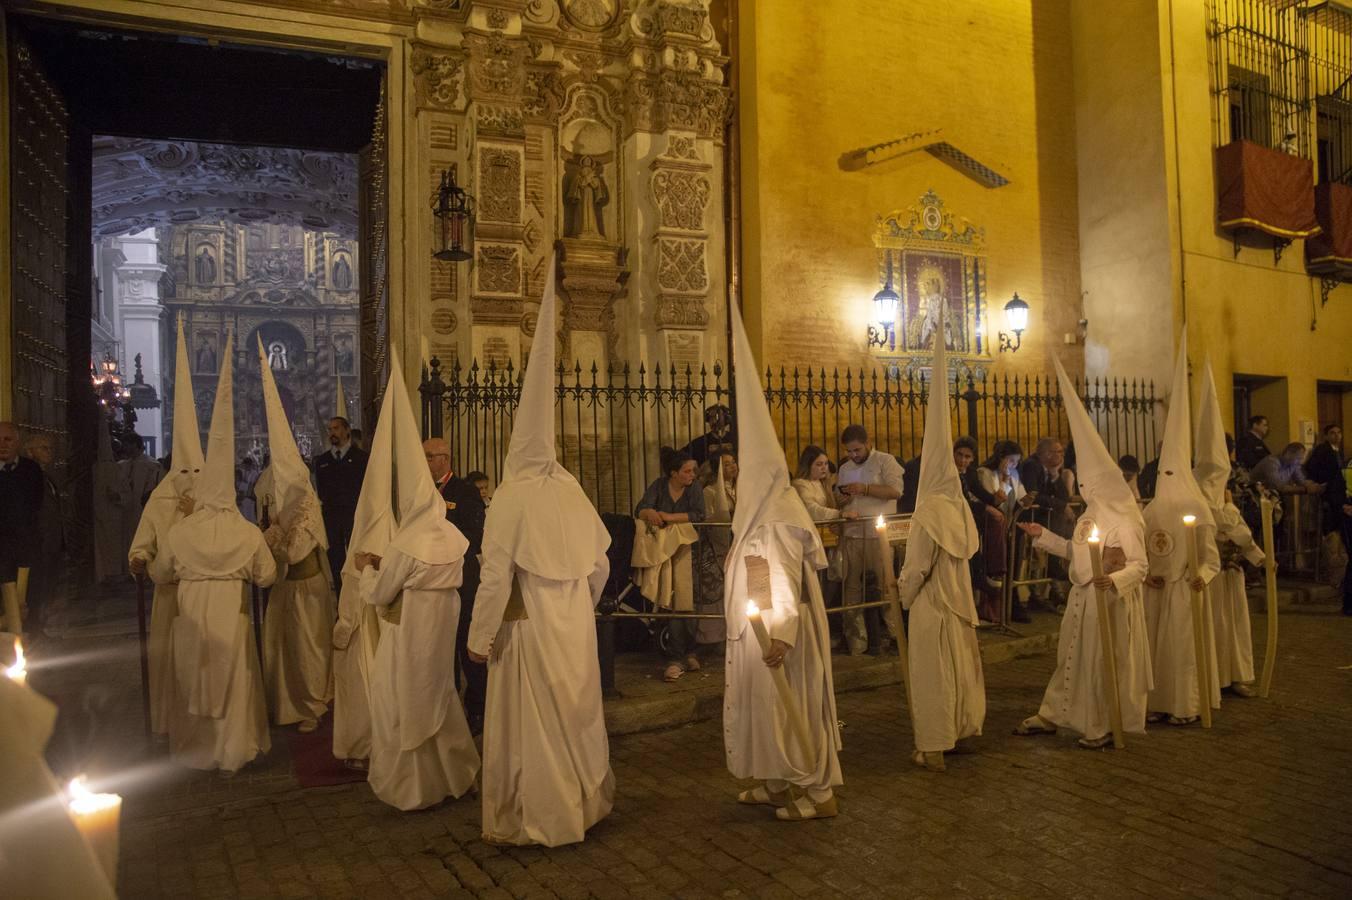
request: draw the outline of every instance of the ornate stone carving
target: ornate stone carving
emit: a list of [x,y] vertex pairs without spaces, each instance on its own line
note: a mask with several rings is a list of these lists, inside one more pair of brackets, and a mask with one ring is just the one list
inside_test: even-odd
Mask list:
[[565,331],[588,331],[604,333],[608,352],[612,354],[618,336],[615,327],[614,302],[630,275],[623,263],[623,254],[615,244],[600,240],[565,238],[560,243],[562,251],[561,262]]
[[454,311],[449,309],[439,309],[432,312],[430,319],[433,330],[438,334],[447,335],[455,332],[458,326],[458,320]]
[[572,26],[582,31],[593,32],[603,31],[613,25],[619,13],[620,0],[559,0],[563,18]]
[[477,265],[479,290],[483,293],[518,295],[521,290],[521,262],[519,249],[509,245],[479,244]]
[[497,32],[489,34],[468,33],[463,40],[469,54],[469,89],[473,99],[503,99],[519,102],[525,85],[526,68],[525,64],[530,55],[529,45],[523,40],[511,39]]
[[629,129],[658,132],[670,130],[695,131],[700,137],[722,142],[724,118],[729,96],[728,89],[705,79],[699,72],[665,70],[659,73],[634,72],[628,83]]
[[654,37],[667,37],[676,36],[702,38],[705,32],[705,27],[708,17],[707,10],[701,5],[681,5],[663,2],[655,4],[652,8],[650,35]]
[[464,4],[464,0],[412,0],[413,5],[419,8],[441,12],[448,12],[461,10]]
[[659,329],[674,328],[704,328],[709,324],[710,316],[705,306],[703,297],[661,294],[659,298],[655,315],[655,323]]
[[479,135],[489,135],[519,139],[524,138],[524,126],[521,107],[481,104],[476,107],[476,130]]
[[658,241],[659,254],[657,279],[659,287],[665,291],[702,293],[708,290],[708,278],[705,255],[706,249],[704,240],[660,237]]
[[653,174],[651,181],[652,194],[659,210],[661,227],[693,231],[700,231],[703,227],[704,214],[710,194],[711,186],[708,177],[697,172],[661,169]]
[[490,28],[502,30],[507,28],[509,21],[509,16],[504,10],[496,8],[490,8],[487,12],[487,21]]
[[485,221],[512,223],[520,223],[522,215],[522,195],[521,172],[522,160],[520,154],[510,149],[484,147],[479,152],[479,180],[478,217]]
[[673,134],[668,136],[668,144],[665,156],[673,159],[699,161],[697,142],[694,137]]
[[445,110],[455,109],[459,103],[464,74],[463,58],[456,54],[432,52],[424,48],[416,48],[409,63],[414,77],[416,99],[419,106]]
[[527,118],[544,121],[552,121],[556,117],[564,99],[564,90],[561,75],[556,67],[542,68],[532,67],[527,70],[525,87],[522,105],[522,111]]

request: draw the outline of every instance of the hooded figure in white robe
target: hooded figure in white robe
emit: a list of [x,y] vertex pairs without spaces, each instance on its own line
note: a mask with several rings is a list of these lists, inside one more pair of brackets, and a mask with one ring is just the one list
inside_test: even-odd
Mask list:
[[[1149,570],[1143,593],[1154,683],[1149,695],[1148,708],[1152,721],[1166,718],[1172,724],[1188,724],[1199,719],[1201,711],[1193,616],[1193,590],[1210,582],[1220,570],[1212,512],[1192,473],[1191,420],[1187,369],[1185,329],[1177,352],[1171,400],[1162,443],[1156,491],[1144,512]],[[1211,668],[1207,683],[1216,685],[1214,645],[1208,643],[1204,664]],[[1199,571],[1191,572],[1189,544],[1195,540]],[[1214,709],[1220,706],[1219,689],[1213,687],[1207,700]],[[1191,528],[1184,524],[1185,515],[1194,518]]]
[[463,794],[471,787],[481,764],[456,686],[454,665],[464,556],[469,542],[445,517],[445,503],[432,480],[396,353],[391,349],[390,374],[379,419],[390,418],[397,527],[382,557],[356,556],[361,600],[379,611],[379,640],[369,681],[372,740],[368,781],[379,800],[402,810],[420,809]]
[[206,464],[197,482],[194,511],[170,529],[160,553],[149,567],[155,581],[178,581],[178,613],[171,630],[171,654],[180,707],[170,719],[170,751],[175,760],[195,769],[219,769],[229,775],[271,748],[260,666],[249,628],[249,584],[270,587],[276,576],[276,565],[259,529],[241,516],[235,502],[234,472],[235,454],[231,339],[227,338],[212,416]]
[[[191,508],[195,484],[204,466],[198,421],[182,324],[179,320],[174,391],[173,443],[171,449],[171,471],[154,489],[143,510],[128,554],[132,572],[147,571],[146,567],[157,558],[171,528],[185,516],[184,508]],[[149,682],[151,730],[155,734],[168,734],[169,719],[175,707],[176,690],[169,650],[171,629],[178,610],[177,581],[155,582],[148,640]]]
[[66,797],[45,762],[44,749],[53,731],[57,713],[56,706],[37,693],[0,674],[0,802],[0,876],[3,896],[31,900],[114,900],[115,891],[93,850],[69,817]]
[[1225,489],[1232,470],[1209,356],[1205,364],[1197,425],[1195,478],[1209,505],[1215,524],[1220,574],[1209,583],[1219,688],[1230,687],[1235,694],[1245,697],[1253,696],[1251,685],[1255,677],[1250,616],[1242,560],[1246,559],[1254,566],[1260,566],[1266,558],[1263,550],[1256,545],[1250,530]]
[[1109,703],[1107,697],[1093,573],[1087,539],[1096,528],[1102,544],[1108,610],[1113,622],[1118,690],[1124,731],[1140,733],[1145,730],[1146,702],[1151,683],[1149,649],[1140,589],[1148,568],[1144,537],[1144,522],[1132,494],[1059,361],[1055,360],[1060,390],[1076,451],[1079,485],[1087,506],[1069,540],[1036,525],[1019,526],[1036,538],[1035,547],[1069,560],[1071,587],[1059,634],[1056,665],[1038,713],[1021,723],[1015,734],[1054,733],[1058,726],[1079,733],[1082,748],[1099,748],[1111,744]]
[[318,497],[293,436],[260,337],[259,344],[260,367],[268,429],[273,502],[269,510],[271,523],[264,536],[278,566],[278,578],[270,593],[263,629],[265,686],[269,710],[276,725],[300,724],[301,733],[314,731],[332,696],[331,657],[335,609],[327,556],[327,540]]
[[375,608],[362,600],[356,557],[359,552],[383,557],[394,533],[395,525],[393,466],[393,416],[381,415],[378,419],[360,492],[339,589],[338,617],[333,629],[334,729],[333,755],[360,769],[371,754],[371,724],[369,686],[380,636],[379,618]]
[[[758,369],[739,314],[732,315],[739,466],[738,499],[732,522],[733,542],[728,553],[725,572],[726,665],[723,721],[727,764],[733,777],[764,782],[739,794],[739,803],[774,805],[779,819],[796,820],[834,816],[838,811],[833,789],[843,783],[838,755],[841,748],[831,667],[830,640],[818,572],[828,565],[817,528],[790,482],[786,461],[757,377]],[[769,564],[772,607],[761,614],[773,645],[765,655],[749,621],[746,557],[763,557]],[[807,732],[811,748],[809,756],[792,733],[769,667],[782,665]]]
[[943,753],[954,748],[957,741],[981,734],[986,710],[984,680],[977,634],[978,617],[973,596],[969,561],[980,549],[980,538],[961,484],[953,454],[946,357],[941,328],[936,331],[934,361],[914,515],[898,589],[901,603],[909,612],[909,684],[915,734],[915,763],[936,770],[944,769]]
[[587,829],[611,812],[614,790],[602,704],[594,609],[610,571],[606,552],[611,541],[595,509],[572,475],[555,460],[554,417],[555,275],[552,259],[502,480],[485,523],[481,579],[469,633],[469,654],[489,660],[484,736],[483,836],[490,843],[559,845],[583,841]]

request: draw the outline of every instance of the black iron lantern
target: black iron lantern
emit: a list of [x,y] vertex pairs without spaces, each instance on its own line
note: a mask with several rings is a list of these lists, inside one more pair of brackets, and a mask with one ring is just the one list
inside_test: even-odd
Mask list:
[[439,188],[432,200],[432,208],[439,232],[439,248],[433,254],[435,259],[452,262],[468,261],[472,258],[474,211],[475,199],[456,183],[456,166],[442,171]]

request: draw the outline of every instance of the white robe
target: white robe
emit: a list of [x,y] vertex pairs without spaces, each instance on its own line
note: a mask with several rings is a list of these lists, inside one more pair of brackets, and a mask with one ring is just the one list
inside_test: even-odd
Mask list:
[[[1144,587],[1143,596],[1154,684],[1148,699],[1148,710],[1184,718],[1200,715],[1196,648],[1193,625],[1193,597],[1186,565],[1151,554],[1151,574],[1167,578],[1164,588]],[[1209,584],[1219,571],[1219,559],[1214,541],[1200,540],[1199,574]],[[1187,557],[1186,541],[1189,534],[1180,526],[1173,534],[1172,553]],[[1213,685],[1216,678],[1216,649],[1213,643],[1208,646],[1207,654]],[[1220,708],[1220,693],[1217,687],[1210,692],[1211,708]]]
[[[588,828],[606,816],[612,808],[614,788],[602,702],[594,610],[609,573],[608,558],[601,552],[590,577],[567,581],[548,580],[516,567],[506,553],[486,549],[468,645],[474,652],[490,656],[484,738],[483,797],[483,833],[496,842],[555,846],[582,841]],[[508,608],[514,584],[519,586],[522,611]]]
[[361,601],[360,579],[349,577],[341,582],[338,618],[333,631],[332,671],[333,675],[333,755],[339,759],[369,759],[371,752],[371,725],[369,683],[379,639],[378,619],[374,608]]
[[[1097,739],[1110,732],[1110,717],[1106,697],[1096,599],[1088,548],[1084,543],[1072,542],[1045,529],[1035,542],[1037,548],[1070,561],[1071,586],[1059,633],[1056,669],[1049,682],[1038,715],[1045,721],[1074,731],[1089,739]],[[1110,575],[1115,587],[1107,593],[1107,602],[1115,629],[1115,662],[1124,731],[1141,733],[1145,731],[1146,701],[1151,685],[1149,650],[1140,587],[1147,571],[1146,553],[1139,529],[1124,526],[1107,535],[1106,546],[1120,546],[1127,558],[1124,568]]]
[[47,766],[43,751],[55,724],[57,707],[31,690],[0,675],[0,793],[0,895],[27,900],[102,900],[115,898],[115,892],[88,843],[77,830],[68,813],[65,795]]
[[[332,634],[335,618],[333,596],[327,573],[327,557],[314,537],[306,530],[297,528],[275,558],[279,565],[278,579],[270,592],[263,630],[264,667],[268,707],[276,724],[285,725],[322,718],[332,697]],[[304,562],[317,552],[320,570],[308,578],[288,580],[288,569]]]
[[178,613],[171,631],[171,648],[179,708],[169,721],[170,751],[175,760],[194,769],[235,771],[271,748],[261,672],[251,633],[249,614],[249,582],[267,588],[276,577],[276,565],[260,533],[253,531],[257,542],[247,563],[226,577],[208,579],[177,561],[168,544],[149,566],[155,581],[178,580]]
[[[153,597],[147,644],[149,672],[150,718],[151,731],[156,734],[168,734],[171,714],[176,705],[176,693],[170,652],[171,630],[178,612],[177,581],[160,582],[154,580],[154,573],[148,567],[147,574],[153,581]],[[148,503],[137,527],[128,555],[128,559],[139,557],[150,563],[156,559],[170,528],[183,518],[175,500],[167,498]]]
[[909,624],[910,702],[912,707],[916,749],[926,752],[950,751],[960,739],[981,734],[986,710],[985,686],[976,628],[977,618],[968,563],[943,550],[922,527],[911,532],[898,585],[901,604],[910,611]]
[[[744,616],[733,616],[729,609],[724,702],[725,752],[730,773],[735,777],[789,783],[822,794],[843,783],[838,756],[840,745],[831,670],[829,635],[817,572],[805,563],[803,541],[793,527],[773,523],[755,528],[745,542],[740,556],[766,557],[770,568],[773,608],[763,613],[770,638],[782,640],[791,647],[782,664],[811,737],[813,757],[805,760],[798,740],[792,733],[758,640]],[[729,562],[727,595],[745,604],[745,567],[741,558]]]
[[[1222,688],[1238,683],[1246,684],[1255,680],[1255,670],[1249,605],[1243,569],[1236,564],[1223,567],[1220,574],[1209,584],[1217,658],[1218,685]],[[1226,550],[1241,553],[1253,566],[1261,565],[1265,558],[1263,550],[1257,546],[1247,525],[1234,505],[1228,503],[1223,509],[1213,511],[1217,524],[1217,541],[1229,545]]]
[[369,782],[378,799],[402,810],[420,809],[463,794],[473,783],[481,764],[453,678],[460,602],[457,590],[463,578],[463,558],[446,565],[430,566],[391,547],[383,558],[379,572],[368,566],[362,573],[360,588],[363,602],[381,608],[401,599],[398,625],[382,616],[379,624],[380,636],[369,687],[372,729]]

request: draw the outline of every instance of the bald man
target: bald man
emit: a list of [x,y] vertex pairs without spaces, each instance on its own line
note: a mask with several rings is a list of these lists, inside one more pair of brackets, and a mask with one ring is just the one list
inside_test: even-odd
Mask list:
[[443,438],[433,438],[423,442],[424,453],[436,486],[446,503],[446,518],[462,533],[470,544],[464,558],[463,581],[459,590],[461,604],[457,643],[458,663],[466,682],[464,701],[465,712],[472,732],[477,736],[482,730],[488,670],[484,664],[472,661],[467,654],[468,632],[473,613],[475,597],[480,579],[479,557],[486,515],[486,508],[478,489],[473,483],[454,474],[449,444]]

